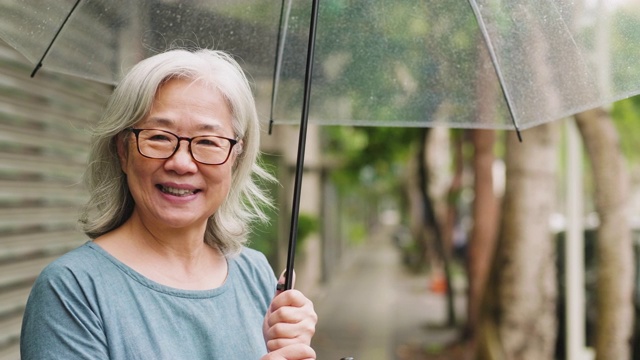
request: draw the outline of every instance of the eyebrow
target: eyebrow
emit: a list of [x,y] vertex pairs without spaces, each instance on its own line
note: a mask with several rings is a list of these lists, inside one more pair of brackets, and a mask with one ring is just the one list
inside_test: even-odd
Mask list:
[[[165,118],[157,117],[150,117],[147,121],[149,125],[158,125],[165,126],[169,127],[175,124],[175,121],[170,120]],[[222,129],[221,125],[215,124],[216,125],[206,124],[201,124],[197,127],[197,131],[218,131]]]

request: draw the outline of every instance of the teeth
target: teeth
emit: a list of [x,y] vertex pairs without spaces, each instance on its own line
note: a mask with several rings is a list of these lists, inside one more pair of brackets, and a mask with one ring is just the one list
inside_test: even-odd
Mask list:
[[178,196],[184,196],[194,194],[193,190],[184,189],[180,189],[162,186],[160,188],[162,192],[173,195]]

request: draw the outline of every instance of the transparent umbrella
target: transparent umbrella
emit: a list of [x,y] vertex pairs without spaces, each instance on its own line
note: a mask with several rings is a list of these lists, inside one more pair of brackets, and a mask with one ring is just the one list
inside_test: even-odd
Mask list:
[[[314,77],[310,115],[312,123],[425,127],[441,125],[468,128],[527,128],[640,93],[640,67],[636,66],[640,53],[640,3],[634,0],[409,0],[398,2],[375,0],[323,0],[319,7]],[[45,71],[55,71],[115,84],[123,72],[140,59],[173,46],[212,47],[228,51],[241,58],[252,78],[271,82],[276,68],[277,93],[272,116],[275,123],[295,123],[299,120],[312,1],[208,0],[173,1],[161,0],[128,1],[122,0],[61,0],[54,2],[35,0],[5,0],[0,3],[0,37],[18,50],[35,65],[41,63]],[[477,117],[476,109],[494,87],[498,89],[492,99],[496,113],[488,118]],[[282,41],[276,67],[278,36]]]
[[[282,1],[246,0],[152,0],[136,1],[114,0],[59,0],[51,3],[38,0],[2,0],[0,4],[0,37],[18,50],[41,71],[55,71],[113,84],[133,64],[143,58],[173,46],[210,47],[229,51],[238,57],[256,83],[270,84],[271,92],[257,92],[258,104],[270,104],[265,122],[288,124],[307,123],[388,126],[427,127],[439,125],[464,128],[524,129],[640,93],[640,3],[636,0],[407,0],[400,1],[366,0]],[[477,111],[482,106],[489,106],[492,111]],[[314,52],[309,40],[315,38]]]
[[[467,128],[494,128],[509,129],[515,126],[524,129],[636,94],[640,91],[640,67],[636,65],[640,50],[640,3],[634,0],[519,0],[431,1],[409,0],[399,2],[377,1],[327,1],[320,4],[315,61],[316,66],[310,110],[312,121],[335,124],[402,126],[425,126],[442,125]],[[295,122],[287,106],[298,87],[281,85],[275,112],[276,120]],[[309,2],[292,2],[289,27],[292,38],[301,33],[309,6]],[[488,118],[479,117],[476,110],[493,86],[498,87],[496,96],[491,97],[497,112]],[[284,41],[284,64],[300,64],[294,57],[305,52],[300,41]],[[304,70],[291,66],[283,66],[283,78],[300,79]]]
[[[523,129],[640,93],[640,68],[635,65],[640,54],[640,3],[633,0],[444,0],[368,1],[325,0],[320,4],[310,118],[312,122],[335,124],[409,126],[443,125],[470,128],[513,128],[512,121]],[[272,79],[278,36],[282,38],[278,91],[273,116],[275,123],[294,123],[299,121],[311,1],[205,0],[180,1],[62,0],[51,3],[38,0],[6,0],[1,2],[0,37],[20,51],[35,65],[41,61],[44,69],[75,75],[108,83],[116,83],[121,73],[140,59],[173,46],[205,46],[228,50],[243,60],[251,77]],[[474,115],[477,104],[492,85],[499,87],[495,100],[497,115],[486,119]],[[52,40],[62,25],[59,38]],[[280,16],[283,9],[285,15],[281,25]]]

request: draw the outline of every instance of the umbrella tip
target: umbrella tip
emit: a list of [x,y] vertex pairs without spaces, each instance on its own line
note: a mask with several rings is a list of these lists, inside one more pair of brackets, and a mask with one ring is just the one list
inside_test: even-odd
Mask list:
[[274,121],[273,119],[270,119],[268,129],[268,135],[271,135],[272,133],[272,132]]
[[38,71],[42,66],[42,62],[38,62],[38,63],[33,70],[30,76],[31,78],[35,78],[34,77]]
[[516,132],[519,142],[522,143],[523,141],[520,129],[517,127],[515,128]]

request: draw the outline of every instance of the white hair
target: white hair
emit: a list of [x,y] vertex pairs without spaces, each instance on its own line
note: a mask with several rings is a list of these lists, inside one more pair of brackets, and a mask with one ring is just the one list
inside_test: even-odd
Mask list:
[[227,256],[237,254],[247,241],[249,223],[256,219],[266,221],[267,217],[261,209],[265,206],[273,206],[271,200],[258,185],[257,181],[276,181],[259,163],[260,126],[250,85],[239,64],[228,54],[221,51],[203,49],[192,51],[179,49],[165,52],[143,60],[130,70],[116,88],[110,98],[100,121],[94,130],[89,157],[89,164],[84,178],[90,197],[84,209],[80,219],[84,232],[91,238],[96,238],[120,226],[131,216],[134,206],[134,201],[130,193],[125,175],[121,170],[116,143],[121,133],[145,117],[149,112],[156,94],[161,85],[171,79],[177,78],[203,81],[217,89],[227,101],[233,116],[232,125],[235,137],[242,140],[242,151],[238,156],[234,165],[230,190],[226,199],[217,211],[208,219],[204,242],[216,247]]

